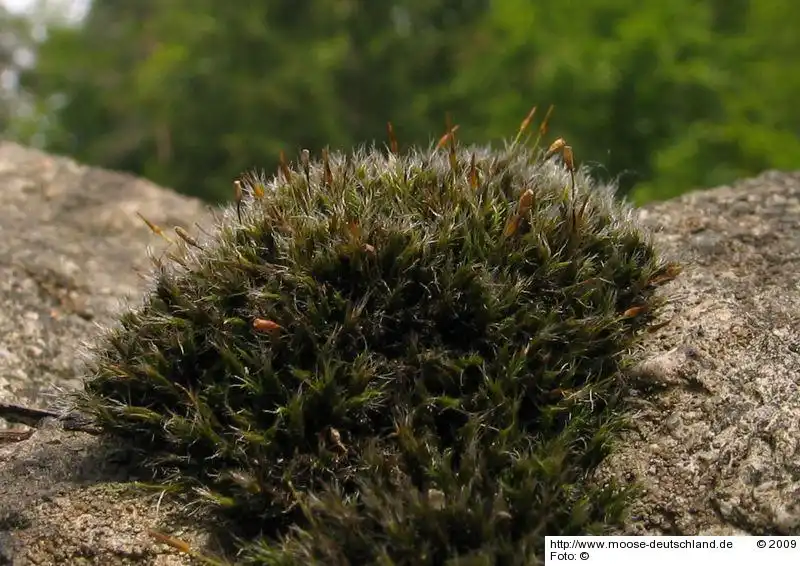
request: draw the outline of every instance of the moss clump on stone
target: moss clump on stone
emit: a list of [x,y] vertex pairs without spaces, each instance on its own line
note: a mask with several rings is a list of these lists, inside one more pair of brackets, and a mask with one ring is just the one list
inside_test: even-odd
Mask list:
[[546,534],[604,533],[622,518],[627,491],[615,485],[599,486],[588,480],[623,422],[619,404],[632,345],[654,319],[663,302],[655,288],[675,275],[676,267],[663,261],[631,218],[631,209],[567,160],[513,143],[502,150],[463,148],[453,142],[448,147],[398,153],[364,150],[308,161],[307,154],[273,178],[248,173],[238,185],[245,199],[224,211],[213,231],[191,238],[183,231],[184,255],[157,261],[152,287],[141,306],[129,311],[94,349],[89,378],[76,403],[110,434],[126,438],[163,483],[190,488],[204,501],[220,509],[236,537],[237,561],[246,564],[538,564]]

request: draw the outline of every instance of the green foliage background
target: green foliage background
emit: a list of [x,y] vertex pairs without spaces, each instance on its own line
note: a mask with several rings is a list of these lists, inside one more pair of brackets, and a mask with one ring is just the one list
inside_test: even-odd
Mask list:
[[789,0],[567,0],[291,0],[144,0],[130,1],[96,0],[81,26],[50,25],[34,67],[22,74],[20,85],[33,111],[2,120],[7,136],[94,164],[131,171],[186,193],[212,200],[229,199],[231,178],[252,166],[275,168],[280,150],[293,157],[302,146],[317,151],[325,146],[342,149],[373,140],[384,143],[386,122],[392,121],[402,145],[425,144],[444,127],[445,113],[464,126],[463,142],[498,140],[517,127],[532,105],[556,105],[550,134],[568,138],[581,162],[595,166],[597,176],[619,178],[622,190],[639,202],[667,198],[692,189],[720,184],[770,168],[793,169],[800,163],[800,74],[793,72],[800,57],[800,4]]

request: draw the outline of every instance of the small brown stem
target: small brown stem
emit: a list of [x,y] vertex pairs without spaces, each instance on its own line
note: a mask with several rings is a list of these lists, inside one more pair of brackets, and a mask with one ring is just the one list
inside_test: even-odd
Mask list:
[[36,427],[41,420],[45,418],[60,418],[60,414],[50,411],[22,406],[13,404],[0,403],[0,417],[12,423]]
[[34,432],[33,428],[25,431],[0,431],[0,445],[24,441],[31,437]]

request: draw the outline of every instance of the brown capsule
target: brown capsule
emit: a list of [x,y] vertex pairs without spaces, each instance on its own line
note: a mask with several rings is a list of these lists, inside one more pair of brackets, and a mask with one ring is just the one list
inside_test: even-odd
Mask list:
[[187,243],[195,248],[202,249],[198,242],[190,235],[186,231],[186,230],[179,226],[175,226],[174,229],[177,235]]
[[519,134],[527,130],[537,110],[537,106],[533,106],[525,118],[522,122],[519,129]]
[[[570,174],[571,188],[571,193],[573,204],[575,201],[575,192],[576,188],[575,177],[575,169],[573,152],[571,146],[568,145],[563,148],[563,158],[568,170]],[[575,212],[573,207],[573,216],[575,216]],[[573,224],[577,221],[574,217]]]
[[471,188],[473,189],[477,188],[478,184],[478,175],[475,158],[475,153],[473,152],[471,156],[470,162],[469,173],[469,183]]
[[525,215],[529,212],[533,205],[534,201],[534,193],[531,189],[527,189],[521,196],[518,202],[517,209],[506,225],[504,232],[504,236],[509,237],[515,234],[519,228]]
[[448,156],[449,162],[452,172],[455,176],[458,172],[458,164],[456,151],[454,142],[449,145]]
[[276,332],[282,328],[279,324],[271,320],[257,318],[253,320],[253,327],[256,331],[266,333],[272,333]]
[[439,140],[435,148],[437,150],[443,148],[454,136],[460,125],[455,125],[446,132]]
[[562,153],[564,161],[567,167],[570,172],[574,172],[575,171],[573,151],[571,146],[565,145],[563,148]]
[[632,307],[623,312],[623,318],[629,318],[637,316],[641,314],[647,310],[647,306],[635,306],[637,307]]
[[522,121],[517,134],[512,145],[516,145],[518,143],[522,136],[529,127],[532,120],[537,110],[537,106],[533,106],[523,121]]
[[398,143],[395,135],[393,126],[391,122],[387,122],[387,127],[388,135],[390,143],[390,152],[395,155],[398,154]]
[[523,216],[529,212],[532,207],[534,200],[534,192],[530,189],[526,189],[526,191],[522,194],[518,203],[518,207],[517,214]]
[[558,138],[552,143],[545,154],[544,159],[548,159],[557,153],[560,153],[566,145],[566,141],[562,138]]
[[504,231],[504,236],[509,237],[515,234],[519,227],[521,221],[521,217],[515,213],[507,224]]

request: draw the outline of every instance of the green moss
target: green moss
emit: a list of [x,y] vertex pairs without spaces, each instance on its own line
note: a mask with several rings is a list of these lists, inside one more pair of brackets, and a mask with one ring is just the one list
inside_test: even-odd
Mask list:
[[205,501],[219,508],[237,538],[238,560],[245,564],[535,564],[541,560],[545,534],[604,533],[621,520],[627,493],[616,485],[596,486],[587,477],[608,452],[622,421],[620,400],[631,345],[655,317],[663,301],[654,293],[658,284],[674,276],[675,267],[662,261],[609,187],[596,186],[582,170],[573,179],[562,164],[516,144],[499,151],[464,148],[393,155],[368,150],[328,158],[271,179],[249,174],[244,179],[245,198],[239,220],[235,206],[225,211],[217,227],[179,262],[161,262],[142,307],[127,312],[95,349],[91,373],[77,404],[110,433],[127,438],[163,482],[191,487]]

